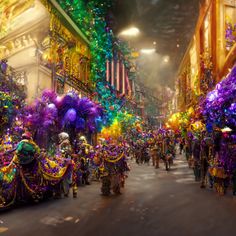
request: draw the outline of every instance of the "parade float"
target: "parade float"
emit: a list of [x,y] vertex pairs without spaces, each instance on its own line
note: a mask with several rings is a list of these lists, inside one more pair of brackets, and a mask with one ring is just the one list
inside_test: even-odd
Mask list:
[[[24,108],[18,117],[23,125],[25,131],[20,142],[14,147],[12,151],[5,153],[10,158],[10,163],[1,167],[0,172],[1,196],[1,206],[4,208],[20,201],[35,200],[39,200],[49,195],[55,195],[59,191],[64,180],[68,179],[68,175],[72,172],[72,166],[71,157],[65,156],[63,157],[62,153],[58,151],[57,147],[59,134],[63,131],[69,132],[72,144],[77,134],[83,132],[94,132],[98,127],[97,119],[101,119],[102,113],[102,109],[99,104],[93,102],[87,98],[81,98],[74,92],[70,92],[60,97],[54,91],[43,91],[42,97],[35,100],[34,103]],[[8,104],[9,97],[5,96],[3,105]],[[9,104],[7,110],[11,109]]]
[[31,138],[31,133],[24,131],[23,120],[26,94],[25,93],[24,86],[22,86],[11,68],[7,65],[6,61],[2,61],[0,71],[0,99],[1,121],[1,151],[0,156],[1,160],[0,175],[0,189],[1,193],[0,202],[0,208],[4,209],[16,203],[29,200],[39,200],[54,192],[59,186],[63,178],[68,174],[70,167],[70,163],[62,160],[60,163],[49,159],[46,154],[42,153],[35,142]]
[[36,144],[31,138],[31,134],[27,132],[23,134],[22,139],[18,144],[15,149],[14,153],[13,158],[9,164],[0,168],[0,184],[1,188],[0,208],[3,209],[10,207],[10,206],[21,202],[34,201],[38,201],[48,197],[50,197],[60,192],[60,187],[63,180],[65,178],[70,174],[71,170],[71,162],[65,159],[55,160],[50,159],[46,154],[42,152]]

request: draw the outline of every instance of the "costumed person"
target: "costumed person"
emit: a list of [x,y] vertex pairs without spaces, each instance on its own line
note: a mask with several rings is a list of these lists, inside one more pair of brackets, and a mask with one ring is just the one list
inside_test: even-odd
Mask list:
[[142,150],[142,158],[141,156],[142,163],[146,163],[149,164],[150,156],[149,155],[148,146],[149,146],[147,142],[144,142]]
[[222,133],[218,131],[214,131],[214,154],[215,158],[219,158],[220,153],[221,149],[221,143],[222,137]]
[[136,163],[138,164],[142,163],[142,151],[143,147],[142,140],[138,139],[135,145],[135,153]]
[[158,147],[160,159],[164,162],[165,160],[165,138],[163,134],[161,135],[160,133],[158,140],[158,145],[159,149]]
[[151,147],[151,154],[153,166],[156,168],[159,168],[159,162],[158,147],[157,142],[158,141],[154,140]]
[[0,186],[5,186],[0,188],[0,208],[4,208],[8,207],[18,201],[22,202],[26,202],[30,200],[38,201],[46,197],[52,197],[55,192],[54,191],[60,190],[61,183],[71,172],[71,163],[55,157],[55,160],[48,158],[44,152],[37,145],[32,139],[31,133],[27,131],[22,135],[22,139],[17,145],[15,150],[15,154],[10,163],[6,166],[0,167]]
[[[72,158],[72,149],[69,138],[69,134],[65,132],[61,132],[58,136],[59,140],[59,144],[58,149],[60,156],[65,159],[71,160]],[[62,191],[65,197],[68,197],[69,195],[70,186],[72,183],[72,175],[69,175],[68,177],[63,180],[62,185]],[[73,188],[73,196],[76,196],[77,194],[77,189],[75,188]]]
[[79,149],[80,149],[78,153],[80,161],[80,171],[82,175],[82,184],[88,185],[90,184],[89,179],[90,172],[89,169],[90,162],[89,158],[89,154],[91,149],[91,146],[88,144],[86,139],[85,136],[81,136],[79,139]]
[[232,183],[233,187],[232,185],[233,195],[236,196],[236,166],[234,166],[232,173],[232,179],[231,177]]
[[189,157],[190,159],[192,155],[192,136],[193,135],[189,134],[185,141],[185,153],[187,162],[189,161]]
[[225,170],[226,169],[223,164],[224,163],[221,163],[219,159],[214,159],[216,160],[211,159],[209,162],[209,166],[208,171],[210,187],[213,188],[213,184],[218,194],[223,195],[226,193],[228,179],[228,175]]
[[22,183],[21,188],[18,188],[17,193],[18,198],[20,201],[24,201],[27,199],[24,199],[26,196],[31,197],[36,201],[42,197],[41,194],[41,185],[43,176],[38,172],[38,161],[37,163],[40,153],[40,149],[37,145],[37,144],[33,142],[32,135],[29,131],[26,131],[22,136],[22,140],[18,143],[16,147],[16,151],[14,156],[12,162],[16,164],[16,166],[20,165],[19,172],[19,176],[21,177]]
[[72,177],[72,186],[73,194],[73,198],[76,198],[77,197],[78,187],[80,183],[80,160],[78,154],[74,153],[72,155],[73,170]]
[[156,143],[157,149],[157,153],[156,164],[156,168],[159,168],[160,159],[162,159],[163,154],[164,156],[163,151],[163,146],[164,148],[163,143],[161,137],[162,136],[158,136]]
[[32,163],[35,159],[40,153],[40,148],[33,142],[31,133],[28,131],[22,135],[22,139],[23,138],[17,145],[16,150],[16,155],[14,159],[14,162],[24,165]]
[[180,138],[179,145],[179,152],[180,150],[179,154],[181,155],[183,151],[184,145],[184,139],[182,138]]
[[123,147],[113,144],[109,144],[103,147],[103,153],[102,157],[103,161],[101,165],[101,176],[102,184],[101,191],[103,195],[107,196],[111,194],[111,188],[115,194],[120,194],[121,192],[121,188],[124,187],[125,178],[127,177],[125,173],[130,170],[127,164],[126,157],[122,148]]
[[92,174],[91,179],[94,181],[99,181],[100,179],[100,169],[99,169],[101,162],[101,150],[102,146],[100,145],[95,146],[94,148],[91,152],[91,165],[92,167],[91,176]]
[[222,134],[221,143],[221,149],[218,158],[218,163],[219,163],[214,174],[214,185],[216,189],[217,192],[222,195],[225,194],[227,189],[229,185],[230,180],[231,180],[233,187],[232,185],[233,195],[235,192],[236,187],[235,184],[236,184],[235,179],[236,155],[236,141],[235,143],[236,137],[231,133],[227,133],[227,132]]
[[194,137],[193,142],[192,153],[193,151],[193,172],[194,170],[195,181],[200,181],[201,179],[201,167],[200,156],[201,150],[200,152],[201,148],[200,141],[197,137]]
[[210,158],[212,158],[213,148],[213,141],[210,137],[205,135],[202,140],[201,145],[201,188],[205,188],[206,186],[206,179],[208,171]]
[[171,142],[170,137],[167,136],[164,140],[164,152],[163,159],[165,166],[167,172],[169,170],[171,165],[173,162],[173,150],[172,150],[173,148]]

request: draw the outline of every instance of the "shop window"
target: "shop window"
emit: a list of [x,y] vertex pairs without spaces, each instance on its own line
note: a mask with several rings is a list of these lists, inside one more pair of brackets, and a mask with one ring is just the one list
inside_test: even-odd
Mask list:
[[236,42],[236,0],[227,0],[229,1],[225,1],[224,19],[225,29],[225,47],[226,53],[229,52]]

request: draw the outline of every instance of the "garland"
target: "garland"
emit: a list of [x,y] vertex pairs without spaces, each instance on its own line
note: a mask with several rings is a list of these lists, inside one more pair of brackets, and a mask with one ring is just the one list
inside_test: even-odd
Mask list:
[[83,0],[77,0],[73,1],[69,0],[57,0],[60,5],[90,40],[91,64],[91,79],[95,89],[98,100],[104,108],[106,112],[106,118],[104,122],[105,127],[111,125],[118,112],[121,110],[125,102],[124,97],[117,97],[116,90],[109,85],[106,81],[106,61],[110,60],[114,57],[113,50],[121,52],[122,58],[127,69],[130,65],[131,53],[127,44],[115,38],[106,21],[107,14],[112,5],[112,1],[108,0],[104,1],[94,0],[87,1]]
[[213,88],[214,84],[213,71],[213,67],[212,58],[209,52],[207,51],[200,55],[201,77],[200,80],[200,88],[202,93],[205,94],[211,89]]
[[58,2],[65,11],[79,27],[85,35],[89,38],[90,42],[91,58],[91,80],[95,83],[98,81],[104,81],[106,74],[106,60],[112,57],[112,33],[108,27],[105,20],[106,15],[108,10],[112,4],[111,0],[102,1],[98,1],[92,0],[88,2],[81,0],[69,1],[71,0],[58,0]]
[[105,158],[105,162],[106,161],[110,163],[115,163],[122,159],[124,157],[124,153],[123,153],[115,159],[112,159],[112,160],[108,158]]

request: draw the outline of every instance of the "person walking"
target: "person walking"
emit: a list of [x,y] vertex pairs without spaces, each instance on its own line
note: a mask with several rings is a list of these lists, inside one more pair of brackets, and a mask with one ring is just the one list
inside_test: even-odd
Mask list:
[[185,139],[181,138],[179,144],[179,152],[180,150],[179,154],[181,155],[183,151],[184,145],[184,140]]
[[193,141],[193,145],[192,149],[193,153],[193,167],[195,179],[195,181],[200,181],[201,179],[201,163],[200,156],[201,150],[200,152],[201,147],[199,138],[195,137],[194,137]]
[[[72,146],[71,146],[69,138],[69,134],[65,132],[61,132],[58,136],[59,140],[58,151],[61,157],[65,159],[71,160],[72,156]],[[69,195],[70,186],[72,183],[72,175],[74,174],[71,174],[64,179],[62,183],[62,191],[65,197],[68,197]]]

